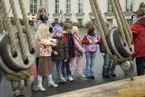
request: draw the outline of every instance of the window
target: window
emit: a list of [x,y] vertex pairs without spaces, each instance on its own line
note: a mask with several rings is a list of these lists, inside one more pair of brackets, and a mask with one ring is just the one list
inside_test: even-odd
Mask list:
[[59,22],[58,18],[55,18],[54,21],[55,23],[59,23]]
[[46,12],[48,12],[48,0],[45,0],[45,4]]
[[78,13],[83,13],[83,0],[78,0]]
[[30,0],[30,13],[32,14],[36,14],[37,12],[37,0]]
[[59,0],[55,0],[55,13],[59,13]]
[[108,22],[112,24],[113,24],[113,19],[107,19]]
[[112,6],[111,5],[110,0],[108,0],[108,12],[113,12]]
[[66,23],[70,23],[70,19],[66,19],[65,22]]
[[134,7],[133,0],[126,0],[126,12],[129,12],[133,11],[133,5]]
[[70,13],[71,11],[71,0],[66,0],[66,13]]

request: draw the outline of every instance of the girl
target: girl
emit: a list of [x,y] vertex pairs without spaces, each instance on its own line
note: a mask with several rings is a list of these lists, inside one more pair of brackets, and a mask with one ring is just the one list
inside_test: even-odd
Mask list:
[[68,47],[69,58],[67,62],[63,61],[62,70],[64,76],[68,78],[68,81],[73,81],[73,80],[70,68],[70,61],[74,56],[75,58],[75,50],[74,37],[71,32],[72,26],[70,23],[66,23],[64,26],[64,31],[62,32],[63,36],[64,39]]
[[88,33],[88,34],[84,36],[82,42],[85,48],[86,52],[86,71],[85,69],[86,78],[91,79],[95,79],[94,74],[93,68],[94,66],[94,62],[96,54],[97,48],[97,44],[99,40],[97,36],[94,32],[95,32],[95,26],[91,26],[90,28],[89,26]]
[[56,46],[56,40],[52,39],[51,37],[51,33],[49,31],[49,27],[47,25],[43,24],[41,24],[38,29],[35,35],[35,40],[36,38],[39,42],[40,49],[40,53],[38,69],[38,86],[37,86],[40,91],[45,91],[45,89],[42,85],[42,77],[47,76],[49,81],[49,86],[56,87],[58,87],[58,85],[56,85],[52,79],[51,73],[52,69],[51,55],[52,51],[52,46]]
[[[45,24],[46,25],[51,26],[48,20],[48,17],[46,15],[46,9],[42,7],[40,9],[39,7],[39,11],[38,9],[36,20],[34,22],[34,29],[37,33],[38,28],[41,24]],[[38,72],[38,70],[39,56],[39,51],[40,53],[39,49],[38,40],[34,39],[34,45],[36,57],[36,68]],[[50,26],[50,28],[51,28],[51,27]]]
[[84,78],[85,76],[83,73],[83,64],[82,63],[83,55],[85,52],[85,50],[81,42],[81,40],[79,36],[79,32],[78,27],[74,26],[73,25],[72,32],[73,36],[74,34],[74,41],[75,45],[76,49],[75,47],[76,51],[75,49],[76,56],[75,57],[71,59],[70,64],[70,66],[72,74],[73,76],[75,74],[75,70],[78,74],[78,77]]
[[[20,95],[22,95],[22,93],[21,93],[22,91],[20,91],[20,89],[22,85],[21,85],[22,83],[20,82],[29,83],[30,86],[32,85],[32,90],[34,90],[34,91],[38,91],[38,89],[34,87],[34,84],[33,84],[34,78],[36,77],[36,69],[35,69],[35,66],[33,65],[30,67],[31,74],[32,76],[30,76],[28,79],[25,80],[25,79],[23,79],[19,81],[11,81],[11,85],[14,93],[13,93],[16,97],[19,97]],[[22,28],[22,31],[23,31],[23,37],[24,37],[24,39],[26,39],[26,29],[25,28]],[[27,82],[26,80],[28,80]],[[25,94],[23,93],[23,95]],[[27,87],[27,84],[26,87]],[[19,37],[18,37],[19,38]],[[22,89],[21,89],[22,90]],[[31,92],[31,91],[30,92]],[[31,94],[30,95],[31,95]]]
[[53,51],[52,58],[53,61],[56,66],[57,74],[60,81],[60,83],[65,84],[66,83],[66,79],[63,77],[61,67],[62,69],[62,63],[63,61],[67,62],[68,58],[68,48],[62,36],[62,27],[59,25],[55,25],[54,28],[53,34],[53,38],[57,40],[58,41],[60,42],[57,42],[57,46],[55,47],[53,47]]

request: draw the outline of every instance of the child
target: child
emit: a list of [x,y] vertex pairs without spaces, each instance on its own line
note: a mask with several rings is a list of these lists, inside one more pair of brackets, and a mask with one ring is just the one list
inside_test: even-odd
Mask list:
[[102,77],[105,78],[109,78],[110,76],[110,75],[115,77],[116,75],[114,71],[116,66],[113,64],[113,60],[112,59],[106,51],[105,47],[104,47],[103,43],[100,43],[100,47],[99,45],[100,49],[100,51],[103,57],[104,61],[103,67],[102,70]]
[[56,66],[57,74],[60,81],[60,83],[66,83],[66,81],[62,74],[62,69],[61,71],[63,59],[66,63],[68,59],[68,48],[62,36],[62,27],[59,25],[55,25],[54,28],[53,34],[53,38],[57,40],[58,41],[60,42],[57,42],[57,46],[55,47],[53,47],[52,59],[54,63]]
[[78,27],[74,26],[73,25],[72,32],[73,36],[74,34],[74,41],[76,48],[75,47],[76,51],[75,49],[76,56],[75,57],[71,59],[70,64],[70,66],[72,74],[73,75],[74,75],[76,71],[78,74],[77,76],[81,78],[85,78],[85,75],[83,73],[83,67],[82,60],[83,62],[82,58],[83,60],[83,55],[85,52],[85,50],[81,42],[81,40],[79,36],[79,32]]
[[88,34],[83,37],[82,44],[84,45],[86,52],[86,68],[85,72],[86,78],[91,79],[95,79],[94,74],[93,68],[94,66],[94,61],[96,56],[97,46],[98,40],[99,40],[97,36],[94,32],[95,32],[95,26],[91,26],[90,28],[89,26],[88,33]]
[[[30,69],[32,76],[31,76],[25,80],[26,79],[21,79],[20,81],[16,81],[12,80],[11,83],[12,88],[14,93],[13,94],[17,97],[24,95],[25,95],[25,97],[27,96],[26,95],[30,97],[31,95],[31,86],[33,82],[33,81],[36,76],[35,66],[33,64],[30,68]],[[27,89],[28,90],[25,90],[25,86]],[[28,93],[29,92],[29,94],[25,94]]]
[[[31,76],[28,78],[29,82],[23,79],[20,81],[15,82],[17,81],[11,81],[11,85],[15,96],[18,97],[22,95],[21,91],[20,90],[20,85],[22,84],[21,81],[23,81],[25,83],[30,83],[28,84],[32,85],[32,89],[36,91],[38,91],[38,89],[34,86],[33,82],[37,74],[36,75],[36,70],[34,65],[33,64],[30,68],[30,69],[32,76]],[[24,28],[22,28],[23,34],[24,39],[26,39],[26,29]],[[17,34],[18,34],[18,33],[17,32]],[[18,38],[19,38],[19,37],[18,36]],[[26,85],[26,87],[27,87],[27,86]],[[31,94],[30,93],[30,95],[31,95]]]
[[68,78],[68,81],[73,81],[73,80],[70,69],[70,61],[74,56],[75,58],[75,50],[74,37],[71,32],[72,26],[71,24],[67,23],[64,25],[64,31],[61,33],[63,33],[63,37],[68,47],[69,58],[67,62],[63,61],[62,70],[64,76]]
[[[102,77],[105,78],[109,78],[111,76],[115,77],[116,75],[114,71],[115,71],[115,69],[116,65],[112,63],[114,62],[113,61],[109,54],[107,52],[105,48],[103,43],[102,42],[100,38],[100,44],[99,45],[100,51],[103,57],[104,61],[103,67],[102,70]],[[111,22],[106,22],[106,24],[108,28],[109,31],[114,30],[112,29],[117,28],[113,25],[109,23]]]
[[56,46],[56,40],[52,39],[51,36],[51,32],[50,34],[48,25],[42,24],[41,24],[38,29],[35,35],[35,39],[38,39],[40,48],[40,55],[38,69],[38,86],[37,86],[40,91],[45,91],[45,89],[42,85],[42,77],[43,77],[47,76],[49,81],[48,85],[54,87],[58,87],[58,85],[56,85],[52,79],[51,73],[52,69],[51,52],[52,54],[52,46]]

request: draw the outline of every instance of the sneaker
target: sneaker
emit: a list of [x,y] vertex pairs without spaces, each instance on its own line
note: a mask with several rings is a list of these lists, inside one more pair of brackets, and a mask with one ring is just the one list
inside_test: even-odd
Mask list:
[[106,75],[102,75],[103,78],[110,78],[109,74],[104,74]]
[[87,77],[83,74],[79,74],[78,77],[81,78],[85,78]]
[[74,81],[71,75],[70,77],[69,75],[68,80],[69,81],[71,82]]
[[61,82],[57,82],[60,84],[67,84],[67,81],[59,81]]
[[61,81],[65,81],[66,82],[65,78],[60,78]]
[[67,80],[66,82],[65,78],[61,78],[59,84],[67,84]]
[[39,85],[37,86],[38,90],[43,92],[47,90],[41,85]]
[[37,92],[39,90],[37,86],[33,85],[32,86],[32,91]]
[[90,79],[91,79],[91,76],[88,76],[85,78]]
[[49,82],[48,86],[55,88],[57,88],[59,86],[53,82]]
[[116,74],[114,73],[110,73],[111,76],[116,77]]
[[90,76],[91,79],[95,79],[95,76],[93,75]]
[[14,95],[17,97],[22,96],[21,92],[19,91],[21,90],[16,90]]

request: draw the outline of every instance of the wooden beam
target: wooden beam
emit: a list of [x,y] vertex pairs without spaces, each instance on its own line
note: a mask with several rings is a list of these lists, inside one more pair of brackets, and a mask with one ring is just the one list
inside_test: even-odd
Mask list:
[[127,79],[117,81],[104,84],[95,86],[93,87],[83,89],[70,92],[56,95],[52,96],[48,96],[51,97],[144,97],[145,95],[145,76],[138,76],[140,77],[135,77],[135,80],[131,81],[129,78]]

